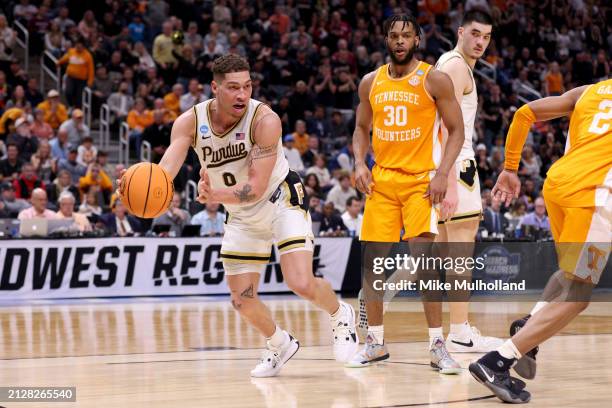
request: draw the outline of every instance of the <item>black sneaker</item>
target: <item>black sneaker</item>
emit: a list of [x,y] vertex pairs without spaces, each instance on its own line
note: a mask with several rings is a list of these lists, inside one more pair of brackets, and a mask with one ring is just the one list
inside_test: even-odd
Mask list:
[[469,370],[473,377],[480,383],[484,385],[488,388],[501,400],[508,403],[525,403],[529,402],[531,396],[529,392],[525,390],[525,383],[519,379],[510,376],[509,370],[498,372],[490,369],[477,361],[469,365]]
[[[531,379],[535,378],[536,374],[536,356],[539,350],[538,345],[534,348],[526,353],[518,360],[516,364],[513,368],[520,376],[526,379]],[[510,337],[514,336],[524,326],[531,316],[532,315],[528,315],[524,317],[514,321],[510,327]]]

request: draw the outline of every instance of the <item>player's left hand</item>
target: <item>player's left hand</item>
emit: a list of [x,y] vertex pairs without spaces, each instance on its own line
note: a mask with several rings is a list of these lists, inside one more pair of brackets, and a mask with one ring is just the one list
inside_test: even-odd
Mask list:
[[443,200],[441,204],[441,220],[448,221],[453,215],[456,211],[458,204],[458,195],[457,184],[455,180],[453,184],[453,182],[449,181],[447,190]]
[[199,203],[204,204],[209,201],[212,195],[212,188],[210,182],[209,176],[203,167],[200,171],[200,179],[198,183],[198,196],[196,199]]
[[447,176],[437,173],[431,180],[424,197],[429,197],[431,203],[435,205],[440,203],[444,198],[446,193],[447,187]]

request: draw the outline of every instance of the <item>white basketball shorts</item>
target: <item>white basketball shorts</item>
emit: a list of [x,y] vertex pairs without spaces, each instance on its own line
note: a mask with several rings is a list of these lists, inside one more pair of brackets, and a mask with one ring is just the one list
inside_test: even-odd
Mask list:
[[241,217],[241,213],[231,214],[227,217],[224,236],[222,241],[221,256],[226,274],[231,275],[253,272],[262,273],[269,261],[273,243],[277,246],[278,251],[281,256],[295,251],[313,251],[314,245],[314,237],[312,231],[312,224],[306,200],[304,187],[298,174],[290,170],[286,179],[279,186],[268,200],[262,202],[255,214],[251,214],[247,217]]

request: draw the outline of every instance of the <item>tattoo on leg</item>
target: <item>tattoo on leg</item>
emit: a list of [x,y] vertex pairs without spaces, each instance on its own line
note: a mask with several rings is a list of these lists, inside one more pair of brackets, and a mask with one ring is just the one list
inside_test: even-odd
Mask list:
[[252,283],[251,285],[240,294],[241,297],[250,298],[254,298],[254,288]]
[[234,191],[234,195],[241,203],[253,201],[256,197],[255,194],[251,194],[252,188],[249,183],[245,184],[241,190],[236,190]]

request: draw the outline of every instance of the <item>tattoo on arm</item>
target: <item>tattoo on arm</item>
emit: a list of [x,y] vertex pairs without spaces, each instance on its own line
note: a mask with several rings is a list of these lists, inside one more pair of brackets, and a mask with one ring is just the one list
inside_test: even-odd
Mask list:
[[234,196],[238,199],[240,203],[244,203],[249,202],[255,199],[256,195],[252,193],[252,186],[248,183],[244,185],[242,189],[233,191]]
[[231,302],[232,306],[237,310],[241,308],[241,304],[240,304],[236,302],[232,299]]
[[252,284],[239,295],[242,297],[249,298],[253,298],[254,296],[254,289],[253,284]]

